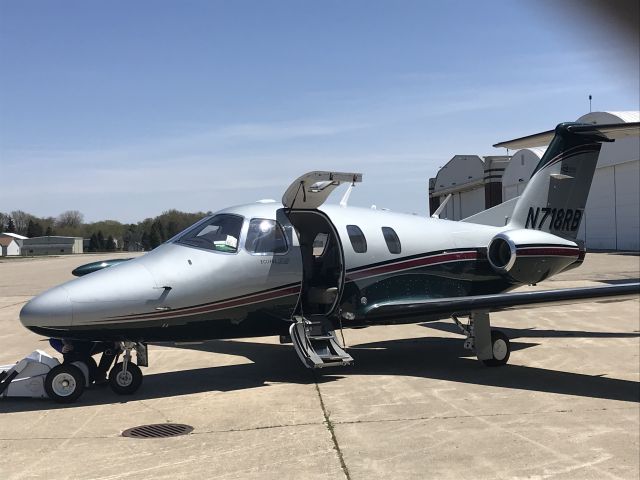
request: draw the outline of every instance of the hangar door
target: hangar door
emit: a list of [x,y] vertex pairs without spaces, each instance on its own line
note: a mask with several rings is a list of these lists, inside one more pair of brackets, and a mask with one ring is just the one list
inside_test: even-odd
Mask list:
[[[451,220],[459,220],[468,217],[485,209],[484,187],[453,193],[452,197],[439,217]],[[446,195],[440,198],[441,203],[445,201]]]
[[579,238],[584,239],[588,249],[616,249],[615,185],[614,166],[596,169],[589,194],[586,208],[585,217],[580,230]]
[[640,162],[636,161],[615,165],[616,208],[617,226],[616,230],[617,236],[617,249],[622,250],[640,250]]
[[640,250],[640,194],[638,187],[640,180],[640,162],[635,161],[596,169],[586,207],[585,217],[580,228],[578,238],[585,240],[588,249]]

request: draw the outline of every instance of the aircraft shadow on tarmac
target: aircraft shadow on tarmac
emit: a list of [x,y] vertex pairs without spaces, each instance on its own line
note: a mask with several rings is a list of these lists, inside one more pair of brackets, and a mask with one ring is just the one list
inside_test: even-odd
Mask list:
[[[629,338],[640,337],[640,332],[599,332],[572,330],[553,330],[533,328],[525,328],[521,329],[507,328],[501,326],[499,329],[511,340],[519,338],[561,338],[565,337],[570,338]],[[459,334],[461,332],[456,325],[450,322],[434,321],[435,322],[423,323],[421,326],[434,329],[439,331]]]
[[[132,401],[172,397],[212,391],[233,391],[267,386],[273,382],[278,383],[309,384],[336,381],[354,375],[383,375],[420,377],[468,384],[492,386],[517,390],[534,391],[640,403],[640,382],[510,364],[500,368],[486,368],[463,348],[460,338],[427,337],[376,342],[352,346],[349,350],[356,360],[355,366],[329,369],[319,372],[309,371],[301,365],[292,346],[242,341],[211,341],[198,345],[176,346],[180,348],[247,357],[252,363],[202,368],[180,371],[146,374],[140,390],[131,396],[118,396],[107,387],[88,389],[76,404],[58,405],[47,400],[31,399],[0,399],[0,412],[13,412],[73,408],[79,406],[114,404]],[[587,337],[605,336],[612,337],[638,337],[638,334],[617,333],[603,334],[596,332],[570,332],[576,336]],[[512,352],[538,345],[534,343],[512,342]],[[566,332],[534,330],[540,336],[568,336]],[[519,336],[532,336],[532,330],[507,330],[515,339]]]

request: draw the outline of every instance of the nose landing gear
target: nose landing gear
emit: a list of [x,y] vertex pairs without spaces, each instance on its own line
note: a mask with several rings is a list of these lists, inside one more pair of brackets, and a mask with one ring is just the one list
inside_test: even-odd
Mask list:
[[[129,395],[134,393],[138,390],[142,383],[143,375],[138,365],[148,366],[146,345],[140,342],[136,343],[128,341],[123,341],[121,347],[123,352],[123,362],[116,362],[109,374],[109,385],[114,392],[121,395]],[[136,349],[136,357],[138,364],[133,363],[131,352]]]

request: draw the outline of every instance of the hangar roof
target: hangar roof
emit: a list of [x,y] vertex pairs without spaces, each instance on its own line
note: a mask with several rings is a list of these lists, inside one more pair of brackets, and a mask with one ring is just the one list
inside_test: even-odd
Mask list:
[[597,124],[618,123],[631,123],[640,121],[640,111],[604,111],[600,112],[591,112],[584,115],[577,119],[577,122]]
[[457,191],[464,189],[475,188],[483,183],[484,173],[484,163],[481,158],[476,155],[455,155],[446,165],[439,169],[438,173],[435,178],[433,192],[439,195],[452,189]]
[[12,237],[16,239],[20,239],[22,240],[27,239],[30,237],[23,236],[18,234],[6,232],[2,232],[4,233],[0,233],[0,238],[3,237]]
[[10,237],[0,237],[0,246],[6,247],[10,245],[11,243],[15,241],[15,239]]

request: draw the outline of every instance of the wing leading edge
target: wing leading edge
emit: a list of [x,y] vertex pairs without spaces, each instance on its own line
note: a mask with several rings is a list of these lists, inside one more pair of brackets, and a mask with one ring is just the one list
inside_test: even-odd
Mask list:
[[367,313],[367,318],[374,318],[380,316],[392,316],[396,318],[440,314],[449,316],[454,315],[463,316],[478,311],[485,311],[492,312],[541,306],[546,306],[550,304],[567,304],[611,298],[622,300],[640,295],[640,281],[617,285],[521,292],[472,296],[431,299],[409,302],[395,301],[375,304],[371,306]]

